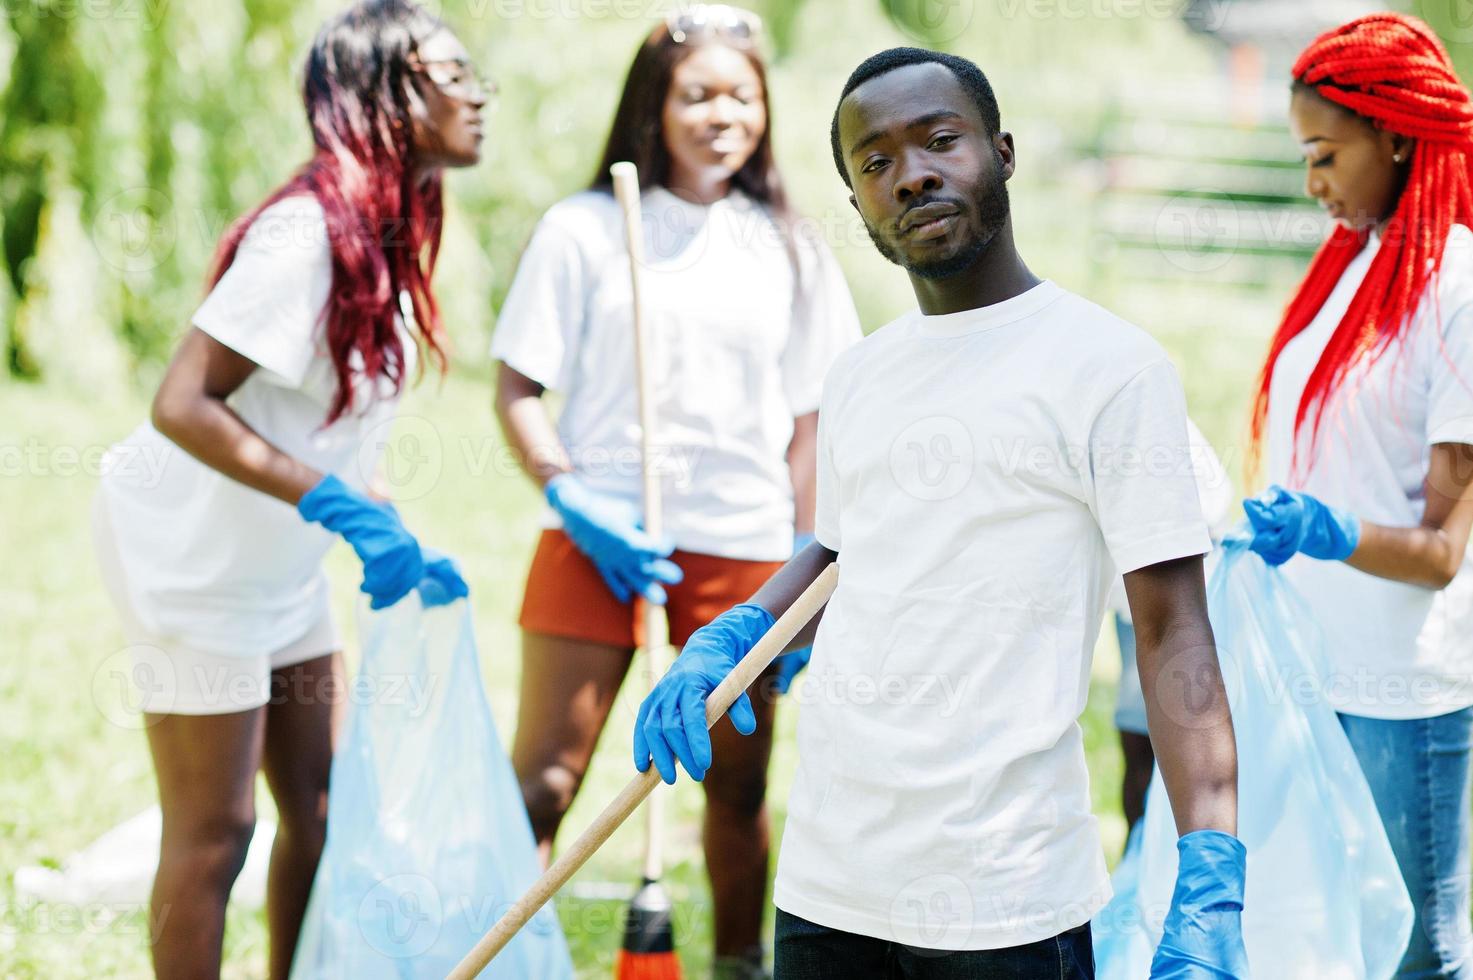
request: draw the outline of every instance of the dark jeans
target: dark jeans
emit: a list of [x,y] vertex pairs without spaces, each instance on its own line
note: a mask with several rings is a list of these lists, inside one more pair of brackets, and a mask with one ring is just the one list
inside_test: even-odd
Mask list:
[[776,915],[775,962],[774,980],[1093,980],[1095,975],[1090,927],[1086,924],[1063,934],[1022,946],[1001,949],[968,951],[928,950],[849,933],[818,925],[778,909]]

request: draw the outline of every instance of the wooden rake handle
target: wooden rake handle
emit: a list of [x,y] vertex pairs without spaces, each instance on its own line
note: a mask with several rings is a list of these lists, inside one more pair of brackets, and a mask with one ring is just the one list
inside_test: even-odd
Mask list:
[[[559,889],[576,873],[661,781],[653,763],[646,772],[634,777],[578,838],[506,912],[447,977],[451,980],[472,980]],[[706,700],[706,719],[708,730],[721,718],[740,693],[746,690],[799,632],[822,609],[837,585],[838,565],[831,562]]]
[[[639,429],[644,531],[657,542],[663,535],[662,505],[660,477],[652,463],[652,445],[656,423],[655,409],[652,340],[643,302],[642,269],[644,261],[640,182],[636,164],[624,160],[611,165],[610,174],[615,196],[621,210],[630,267],[632,312]],[[645,669],[650,691],[669,667],[669,624],[665,607],[642,600],[635,602],[644,626]],[[651,882],[662,877],[665,793],[652,794],[645,812],[646,821],[643,878]]]

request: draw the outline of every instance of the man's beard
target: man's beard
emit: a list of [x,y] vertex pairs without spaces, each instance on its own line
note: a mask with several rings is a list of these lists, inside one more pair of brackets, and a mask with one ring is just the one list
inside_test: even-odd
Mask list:
[[952,255],[929,262],[907,263],[898,251],[883,241],[872,226],[865,222],[866,230],[875,246],[883,257],[918,277],[929,280],[938,280],[952,277],[971,267],[992,242],[1008,218],[1010,205],[1005,179],[999,171],[993,181],[981,190],[975,201],[979,227],[976,236],[966,242]]

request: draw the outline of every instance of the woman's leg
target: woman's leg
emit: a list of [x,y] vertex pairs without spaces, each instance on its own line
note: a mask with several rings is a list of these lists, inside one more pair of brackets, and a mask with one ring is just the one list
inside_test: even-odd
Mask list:
[[1473,738],[1473,707],[1429,719],[1385,720],[1343,715],[1340,719],[1365,773],[1410,896],[1415,918],[1409,945],[1396,975],[1400,978],[1452,978],[1458,980],[1473,976],[1473,959],[1470,955],[1469,866],[1470,742]]
[[157,778],[163,820],[160,858],[151,898],[151,920],[154,924],[153,961],[158,980],[189,980],[219,977],[227,898],[243,863],[255,825],[254,780],[261,756],[266,713],[264,707],[226,714],[206,715],[149,714],[147,734]]
[[263,769],[278,811],[278,826],[268,871],[267,914],[270,941],[269,976],[274,980],[286,980],[325,839],[328,786],[336,726],[345,702],[341,656],[334,652],[272,671],[272,697],[266,711]]
[[776,668],[771,666],[747,691],[757,719],[757,730],[750,736],[739,735],[727,719],[719,720],[712,730],[712,764],[703,782],[706,800],[703,828],[703,843],[715,908],[714,943],[716,957],[761,956],[760,935],[770,863],[770,829],[765,800],[777,697],[774,692]]
[[520,694],[512,757],[544,868],[548,864],[555,835],[580,786],[617,693],[634,654],[629,648],[523,631]]

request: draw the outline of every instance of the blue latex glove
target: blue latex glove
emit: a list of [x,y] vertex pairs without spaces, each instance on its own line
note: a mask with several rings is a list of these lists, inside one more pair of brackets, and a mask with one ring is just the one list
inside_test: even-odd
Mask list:
[[430,608],[445,605],[468,595],[469,590],[458,565],[452,558],[429,549],[422,549],[425,566],[424,574],[417,586],[424,608]]
[[664,605],[667,597],[662,584],[676,584],[683,579],[683,571],[667,558],[673,551],[673,544],[656,541],[644,532],[638,506],[632,502],[593,491],[571,474],[562,474],[548,481],[545,490],[546,499],[562,519],[565,532],[581,552],[592,561],[610,590],[620,602],[628,602],[636,594],[655,604]]
[[299,501],[298,510],[302,517],[340,535],[351,545],[363,563],[364,579],[360,589],[371,597],[371,609],[381,609],[394,604],[418,585],[425,573],[425,562],[418,543],[405,527],[391,504],[376,501],[348,487],[330,473]]
[[[693,633],[673,665],[640,706],[635,723],[633,749],[635,766],[641,773],[647,770],[652,759],[665,783],[675,783],[675,758],[696,781],[702,780],[713,759],[706,723],[705,702],[709,695],[773,625],[775,617],[757,604],[745,603],[728,610]],[[751,734],[756,728],[755,714],[745,691],[732,704],[727,715],[740,734]]]
[[784,695],[788,693],[795,678],[809,664],[812,653],[812,647],[808,646],[797,650],[790,651],[781,655],[776,659],[777,673],[775,680],[775,690],[778,695]]
[[[777,672],[775,684],[776,694],[781,695],[787,694],[795,677],[809,664],[813,648],[809,646],[782,654],[776,660]],[[817,539],[814,534],[805,532],[795,536],[793,553],[794,557]]]
[[1245,887],[1246,849],[1238,839],[1221,831],[1205,830],[1187,834],[1178,839],[1179,869],[1171,904],[1164,924],[1163,935],[1152,962],[1150,980],[1244,980],[1249,974],[1241,923]]
[[1360,520],[1353,515],[1327,505],[1307,494],[1290,491],[1275,485],[1256,498],[1245,500],[1243,505],[1254,534],[1249,547],[1271,565],[1280,565],[1297,553],[1324,560],[1344,560],[1354,552],[1360,537]]

